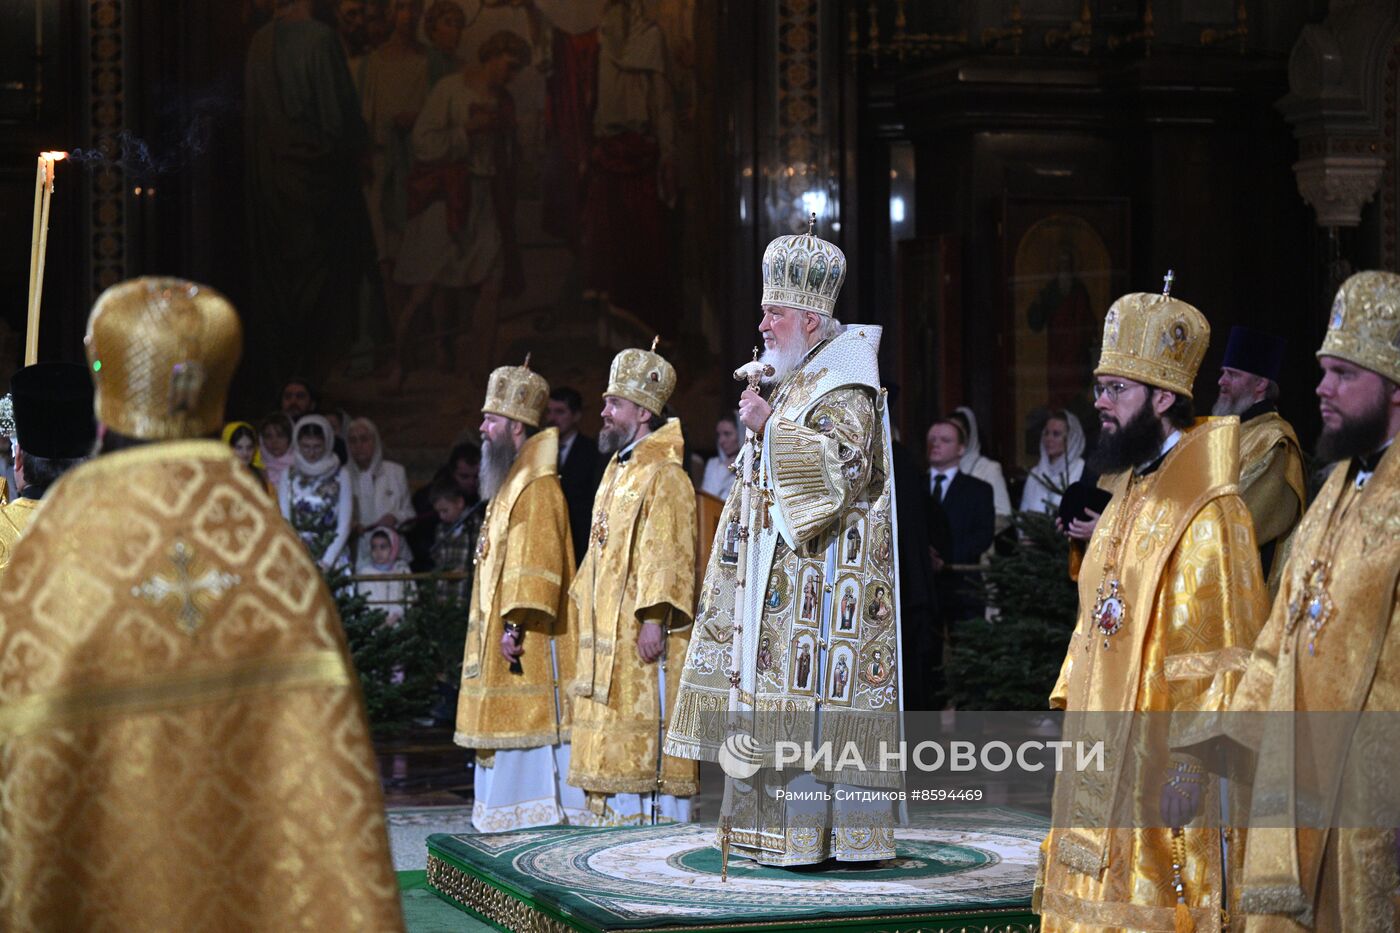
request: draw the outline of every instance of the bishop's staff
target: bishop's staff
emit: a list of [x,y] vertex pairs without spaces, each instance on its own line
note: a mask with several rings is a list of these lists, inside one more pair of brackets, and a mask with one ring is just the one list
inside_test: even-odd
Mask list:
[[25,355],[25,366],[32,365],[38,362],[38,338],[50,208],[54,185],[54,167],[57,161],[67,158],[67,152],[51,151],[39,153],[36,177],[30,264]]
[[[736,588],[733,629],[730,654],[730,668],[727,673],[730,684],[727,725],[734,725],[739,702],[742,666],[741,645],[747,600],[745,591],[748,562],[748,547],[754,510],[752,500],[752,493],[758,473],[761,439],[758,433],[748,428],[746,436],[747,455],[741,463],[740,476],[741,482],[737,552]],[[727,881],[727,858],[731,843],[734,801],[733,778],[726,781],[719,823],[721,854],[721,881]],[[773,366],[759,361],[759,350],[755,346],[752,360],[734,371],[735,380],[747,382],[749,389],[756,392],[762,379],[774,373]]]

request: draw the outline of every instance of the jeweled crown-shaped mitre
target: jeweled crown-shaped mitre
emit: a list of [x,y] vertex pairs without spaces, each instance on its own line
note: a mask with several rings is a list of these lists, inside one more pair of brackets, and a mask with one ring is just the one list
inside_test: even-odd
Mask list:
[[764,255],[762,266],[762,305],[772,304],[812,311],[833,317],[836,300],[846,274],[847,264],[843,252],[834,244],[812,234],[810,227],[806,234],[780,236],[769,243]]
[[529,368],[528,354],[523,366],[500,366],[489,375],[486,396],[481,412],[497,415],[518,421],[532,428],[538,428],[542,419],[550,391],[549,385],[543,377]]
[[1382,271],[1364,271],[1352,275],[1341,284],[1334,301],[1327,331],[1317,356],[1332,356],[1347,360],[1395,382],[1400,382],[1400,275]]
[[1164,289],[1163,293],[1132,293],[1122,296],[1111,305],[1104,319],[1102,352],[1094,376],[1118,375],[1191,398],[1195,379],[1210,341],[1210,327],[1203,314],[1192,305],[1173,297]]
[[95,391],[94,406],[98,420],[115,432],[138,439],[165,440],[202,437],[216,433],[222,425],[228,389],[242,349],[242,331],[238,315],[229,301],[214,289],[184,279],[144,277],[116,284],[100,294],[89,316],[84,342]]
[[617,354],[611,365],[608,385],[604,395],[623,398],[636,404],[655,415],[659,415],[677,386],[677,376],[675,370],[668,361],[655,352],[655,341],[651,351],[636,348],[626,349]]

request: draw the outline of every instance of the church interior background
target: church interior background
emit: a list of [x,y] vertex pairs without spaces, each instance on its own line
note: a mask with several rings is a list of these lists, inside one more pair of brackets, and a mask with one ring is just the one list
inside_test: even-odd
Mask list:
[[[1084,410],[1098,324],[1112,294],[1155,287],[1168,267],[1222,337],[1235,322],[1288,333],[1292,340],[1281,406],[1307,443],[1317,430],[1310,360],[1333,288],[1349,269],[1396,267],[1398,9],[1390,2],[1249,3],[1230,0],[1005,0],[996,3],[827,0],[448,0],[461,15],[436,18],[428,36],[423,6],[388,1],[321,5],[327,23],[362,15],[367,28],[390,36],[397,15],[442,71],[474,57],[501,32],[520,39],[529,61],[506,79],[496,159],[510,209],[468,218],[509,243],[482,283],[417,293],[394,273],[409,158],[391,113],[367,127],[378,156],[361,160],[348,140],[311,152],[293,132],[260,127],[247,98],[263,65],[251,38],[270,15],[271,0],[192,5],[159,0],[17,1],[5,5],[0,64],[0,257],[10,289],[0,305],[0,378],[19,362],[32,158],[46,148],[75,152],[58,173],[44,304],[43,358],[77,359],[85,311],[101,288],[130,275],[173,272],[215,285],[241,308],[250,330],[232,413],[251,418],[274,408],[276,387],[293,373],[317,379],[330,399],[377,420],[413,473],[421,475],[471,420],[489,367],[529,354],[549,379],[595,396],[611,353],[659,334],[681,373],[675,405],[700,449],[733,393],[725,374],[755,343],[758,257],[770,237],[803,228],[808,214],[852,259],[841,317],[885,325],[884,379],[898,388],[894,422],[911,439],[938,413],[968,403],[984,420],[984,449],[1012,464],[1034,463],[1035,413],[1051,403]],[[425,95],[346,45],[358,81],[368,72],[382,111],[421,106]],[[640,87],[597,67],[600,36],[649,57],[651,84]],[[648,132],[607,139],[593,130],[597,107],[641,108]],[[418,312],[398,340],[391,322],[413,301]]]
[[[71,153],[56,170],[39,359],[79,361],[90,304],[107,286],[137,275],[177,275],[213,285],[244,315],[245,349],[227,416],[252,421],[277,408],[284,380],[310,378],[332,405],[372,419],[415,487],[428,481],[453,443],[475,435],[488,371],[526,359],[552,383],[582,392],[587,434],[598,429],[597,404],[614,353],[656,339],[680,377],[672,402],[693,452],[714,453],[713,424],[739,396],[730,374],[758,343],[760,259],[771,238],[814,228],[844,249],[850,268],[836,316],[885,328],[879,355],[892,424],[919,460],[929,422],[964,404],[981,420],[982,448],[1018,479],[1035,463],[1045,412],[1066,407],[1093,431],[1091,375],[1107,306],[1125,291],[1156,291],[1172,269],[1175,294],[1204,311],[1214,335],[1196,387],[1199,411],[1208,408],[1230,326],[1240,323],[1289,338],[1279,409],[1309,450],[1319,431],[1315,356],[1338,284],[1357,269],[1400,270],[1400,5],[1394,0],[326,0],[314,0],[314,14],[340,34],[349,68],[294,91],[318,102],[323,127],[276,125],[258,102],[276,84],[277,52],[256,40],[276,0],[0,0],[0,311],[0,383],[22,364],[34,156],[49,149]],[[431,749],[400,738],[379,745],[391,805],[460,804],[468,793],[458,751],[441,735]],[[440,109],[440,138],[485,125],[487,144],[454,154],[482,183],[417,171],[409,128],[427,107]],[[443,271],[445,235],[480,240],[493,264]],[[423,751],[416,765],[433,773],[422,794],[392,796],[397,767]],[[458,185],[429,230],[419,195],[432,185]],[[493,63],[484,82],[435,91],[467,62]],[[427,57],[429,83],[410,77],[399,56]],[[599,50],[611,43],[635,68],[608,69]],[[416,811],[404,811],[390,832],[413,831]],[[605,131],[603,113],[631,129]]]

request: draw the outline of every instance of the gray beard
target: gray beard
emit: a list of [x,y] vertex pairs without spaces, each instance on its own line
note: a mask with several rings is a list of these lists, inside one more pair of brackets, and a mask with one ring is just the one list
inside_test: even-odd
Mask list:
[[621,428],[615,427],[611,429],[603,429],[600,433],[598,439],[598,448],[600,453],[611,454],[624,448],[634,440],[637,432],[635,426],[631,434],[626,434]]
[[496,444],[485,438],[482,443],[481,459],[478,470],[479,493],[483,502],[492,499],[499,490],[516,458],[518,453],[513,444]]
[[763,377],[762,382],[766,384],[778,383],[801,366],[809,349],[797,341],[789,347],[785,347],[780,344],[774,348],[765,350],[761,356],[760,361],[772,367],[774,371],[772,375]]
[[1218,397],[1211,410],[1212,416],[1220,417],[1233,415],[1237,416],[1243,414],[1253,404],[1247,399],[1239,399],[1233,403],[1224,395]]

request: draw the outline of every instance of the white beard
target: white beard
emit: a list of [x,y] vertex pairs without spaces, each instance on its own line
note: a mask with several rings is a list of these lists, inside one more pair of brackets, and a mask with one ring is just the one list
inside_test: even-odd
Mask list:
[[760,361],[772,367],[774,371],[772,375],[763,377],[762,382],[766,384],[778,383],[801,366],[809,349],[799,342],[795,342],[790,346],[786,347],[780,344],[774,348],[766,349],[761,356]]

